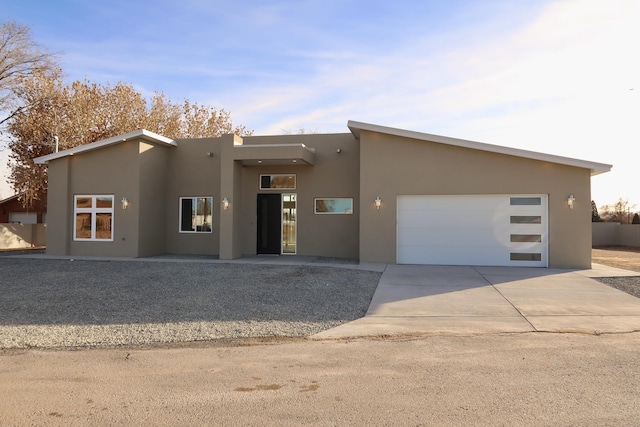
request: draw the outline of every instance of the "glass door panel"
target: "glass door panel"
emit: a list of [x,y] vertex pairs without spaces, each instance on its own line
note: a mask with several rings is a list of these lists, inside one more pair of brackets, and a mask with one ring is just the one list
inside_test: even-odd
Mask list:
[[296,194],[282,194],[282,254],[296,254],[296,225],[297,209]]

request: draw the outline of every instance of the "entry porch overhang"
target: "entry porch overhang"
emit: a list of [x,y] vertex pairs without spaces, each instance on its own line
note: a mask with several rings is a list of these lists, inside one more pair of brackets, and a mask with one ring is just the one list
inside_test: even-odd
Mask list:
[[240,161],[245,166],[272,165],[315,165],[315,149],[308,147],[305,144],[299,143],[297,144],[268,144],[238,145],[234,146],[234,159]]

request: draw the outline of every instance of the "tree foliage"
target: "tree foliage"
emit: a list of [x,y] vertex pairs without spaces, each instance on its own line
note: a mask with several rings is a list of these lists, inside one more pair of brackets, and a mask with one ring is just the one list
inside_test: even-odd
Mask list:
[[14,22],[10,21],[0,24],[0,127],[23,109],[29,107],[17,100],[15,91],[26,79],[50,70],[55,66],[54,55],[47,52],[33,41],[31,35],[29,27],[20,25]]
[[635,213],[632,220],[632,224],[640,224],[640,215],[637,213]]
[[131,85],[120,82],[114,85],[103,85],[86,80],[65,84],[61,69],[55,68],[24,79],[15,90],[15,94],[22,104],[29,107],[16,112],[8,123],[10,158],[10,182],[17,193],[23,194],[27,204],[46,193],[47,177],[46,167],[34,164],[33,158],[54,152],[58,140],[60,150],[67,149],[141,129],[145,129],[173,139],[212,137],[233,133],[246,136],[252,133],[243,126],[233,126],[229,112],[209,106],[190,102],[174,103],[161,92],[155,93],[150,99],[146,99]]
[[592,218],[592,222],[603,222],[603,220],[600,216],[595,201],[592,200],[591,202]]
[[600,217],[606,222],[617,222],[623,224],[631,224],[631,217],[636,205],[630,205],[629,200],[623,200],[621,197],[615,204],[602,206],[600,209]]

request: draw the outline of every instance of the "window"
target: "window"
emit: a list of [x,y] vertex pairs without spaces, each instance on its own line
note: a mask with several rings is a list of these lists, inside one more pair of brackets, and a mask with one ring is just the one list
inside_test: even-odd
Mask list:
[[114,195],[81,195],[74,197],[74,216],[75,220],[74,235],[74,240],[83,241],[113,241],[113,227]]
[[284,189],[291,190],[296,189],[296,175],[294,174],[288,175],[281,174],[277,175],[260,175],[260,190],[279,189]]
[[512,206],[523,205],[541,205],[541,197],[511,197],[510,200],[510,205]]
[[353,198],[315,198],[314,201],[314,214],[353,214]]
[[541,261],[542,257],[541,253],[510,253],[510,260],[513,261],[528,261],[537,262]]
[[543,218],[540,216],[510,216],[510,223],[513,224],[540,224],[542,223],[541,219]]
[[180,226],[179,231],[185,233],[212,233],[212,215],[213,197],[180,197]]
[[511,234],[510,236],[510,240],[511,242],[520,243],[537,243],[542,242],[542,236],[539,234]]

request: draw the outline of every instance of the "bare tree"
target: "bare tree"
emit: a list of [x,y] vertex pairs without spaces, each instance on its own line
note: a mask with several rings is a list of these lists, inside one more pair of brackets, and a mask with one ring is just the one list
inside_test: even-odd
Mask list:
[[604,221],[609,222],[617,222],[623,224],[630,224],[631,222],[633,211],[637,205],[630,205],[629,200],[623,200],[621,197],[615,204],[602,206],[600,209],[600,216]]
[[0,127],[18,113],[29,106],[20,102],[16,95],[15,91],[26,79],[36,74],[45,72],[55,67],[54,55],[47,52],[32,40],[29,27],[11,21],[0,24]]

